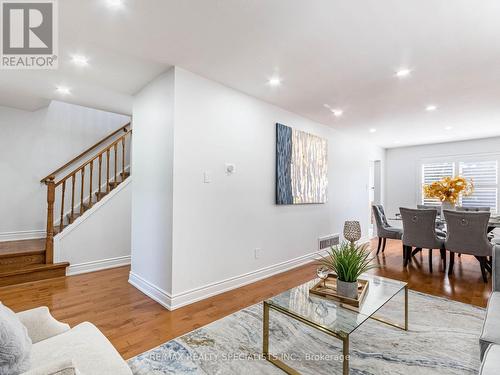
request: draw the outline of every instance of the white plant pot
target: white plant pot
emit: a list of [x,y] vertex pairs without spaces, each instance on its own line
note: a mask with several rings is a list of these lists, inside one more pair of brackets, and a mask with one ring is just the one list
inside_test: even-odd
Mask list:
[[346,282],[339,280],[337,280],[337,292],[339,296],[341,296],[353,299],[357,299],[358,297],[358,285],[357,281],[355,282]]

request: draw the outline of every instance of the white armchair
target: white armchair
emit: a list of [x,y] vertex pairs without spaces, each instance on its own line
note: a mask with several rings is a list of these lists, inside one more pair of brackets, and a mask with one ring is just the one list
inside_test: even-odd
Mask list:
[[31,369],[22,375],[45,375],[49,374],[66,375],[133,375],[129,367],[105,336],[92,324],[86,321],[72,328],[68,325],[60,322],[53,318],[47,307],[41,307],[16,314],[26,327],[33,344],[31,352]]
[[68,324],[62,323],[53,318],[47,307],[41,307],[21,312],[16,314],[21,322],[26,327],[33,344],[38,342],[63,333],[69,331],[70,327]]

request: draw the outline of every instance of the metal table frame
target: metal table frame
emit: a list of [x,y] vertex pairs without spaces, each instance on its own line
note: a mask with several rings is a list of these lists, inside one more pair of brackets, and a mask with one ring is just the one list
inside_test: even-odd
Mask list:
[[[292,375],[300,375],[300,373],[280,360],[274,355],[269,353],[269,316],[270,310],[274,310],[328,335],[339,339],[343,344],[343,351],[342,355],[343,365],[343,375],[349,375],[349,338],[350,334],[346,333],[336,333],[325,327],[308,320],[281,307],[265,301],[263,303],[263,355],[265,359],[282,370],[286,373]],[[386,302],[368,317],[383,323],[403,330],[408,331],[408,285],[404,285],[404,303],[405,321],[403,325],[381,318],[373,316],[375,313],[394,297],[397,293],[386,301]],[[355,307],[340,303],[340,307],[349,309],[355,311],[359,311]],[[363,322],[354,329],[353,332],[360,326]]]

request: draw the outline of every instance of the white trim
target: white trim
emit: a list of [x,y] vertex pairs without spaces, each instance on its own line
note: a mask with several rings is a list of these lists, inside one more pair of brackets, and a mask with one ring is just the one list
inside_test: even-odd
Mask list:
[[13,241],[33,239],[41,239],[46,237],[46,231],[44,230],[32,230],[30,231],[26,231],[8,232],[0,233],[0,242]]
[[83,263],[71,265],[67,268],[66,276],[78,275],[84,273],[93,272],[106,269],[130,265],[131,261],[131,255],[125,256],[94,261]]
[[313,252],[291,260],[286,261],[260,269],[203,286],[179,293],[173,296],[165,291],[132,272],[130,272],[129,283],[154,300],[169,310],[173,310],[216,295],[244,286],[300,266],[310,262],[318,258],[321,252]]
[[158,287],[136,274],[131,271],[129,274],[129,283],[146,295],[161,305],[169,310],[172,310],[171,299],[172,301],[171,295],[162,289]]

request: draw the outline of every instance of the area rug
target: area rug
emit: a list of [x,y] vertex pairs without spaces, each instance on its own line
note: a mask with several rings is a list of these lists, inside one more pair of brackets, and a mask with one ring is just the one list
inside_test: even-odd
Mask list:
[[[362,375],[405,374],[441,374],[476,374],[480,364],[478,338],[485,313],[483,309],[469,305],[410,291],[409,296],[409,332],[403,331],[370,319],[364,323],[350,337],[350,374]],[[240,374],[245,375],[274,374],[279,375],[284,373],[261,357],[262,343],[262,305],[258,304],[240,311],[171,341],[129,360],[129,365],[135,375],[153,375],[176,374],[205,375]],[[281,356],[286,363],[303,374],[342,374],[341,349],[339,341],[271,310],[270,321],[270,352]],[[403,317],[403,295],[396,297],[379,311],[378,316],[401,321]]]

